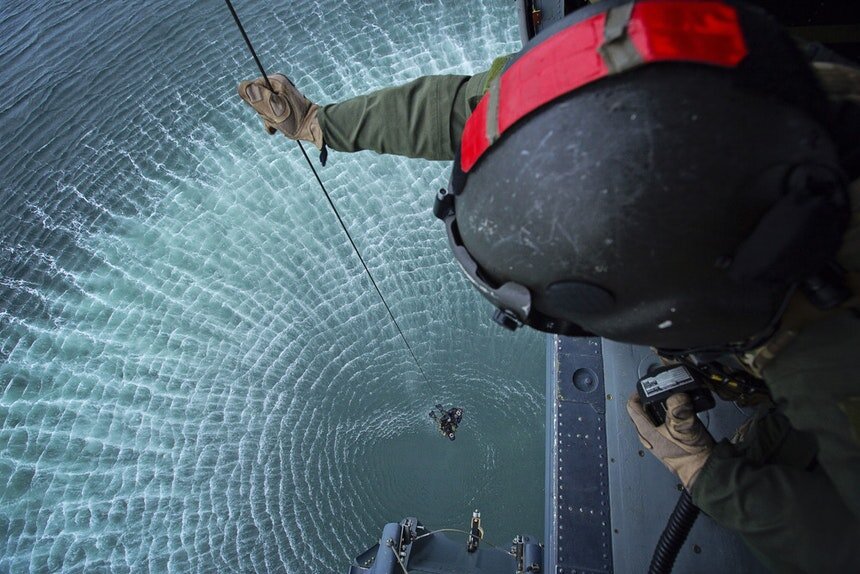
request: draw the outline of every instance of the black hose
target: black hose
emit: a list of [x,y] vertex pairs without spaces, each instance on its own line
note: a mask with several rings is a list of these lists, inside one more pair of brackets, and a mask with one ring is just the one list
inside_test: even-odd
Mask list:
[[691,496],[688,491],[684,489],[661,535],[655,550],[648,570],[649,574],[669,574],[672,570],[674,564],[680,550],[687,538],[701,510],[693,504]]

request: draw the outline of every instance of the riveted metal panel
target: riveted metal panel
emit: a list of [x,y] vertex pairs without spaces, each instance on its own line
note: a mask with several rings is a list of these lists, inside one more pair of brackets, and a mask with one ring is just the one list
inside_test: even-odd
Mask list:
[[[609,572],[646,572],[654,548],[680,493],[677,479],[641,447],[625,409],[626,398],[635,390],[635,383],[658,359],[648,348],[595,339],[577,339],[549,336],[547,346],[547,448],[546,571],[561,574]],[[765,570],[735,533],[725,530],[703,514],[699,518],[676,562],[675,572],[747,572],[756,574]],[[717,408],[701,414],[703,421],[715,437],[729,436],[746,415],[729,403],[718,402]]]
[[[659,364],[658,359],[649,348],[603,340],[603,353],[606,382],[607,449],[613,535],[613,563],[617,572],[646,572],[658,539],[680,495],[680,485],[676,477],[643,448],[626,411],[626,400],[635,390],[635,382],[646,373],[650,366]],[[721,527],[705,514],[700,515],[676,561],[674,571],[704,574],[729,572],[762,573],[767,571],[754,557],[736,534]],[[747,415],[730,403],[718,400],[716,408],[701,414],[701,418],[715,438],[730,436]]]
[[600,338],[579,338],[551,337],[549,359],[552,366],[547,388],[548,476],[546,571],[564,574],[612,572],[612,546],[607,461],[603,359]]

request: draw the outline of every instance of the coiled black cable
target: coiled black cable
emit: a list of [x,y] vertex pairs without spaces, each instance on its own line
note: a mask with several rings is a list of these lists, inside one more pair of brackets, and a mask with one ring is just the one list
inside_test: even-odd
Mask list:
[[648,574],[667,574],[671,572],[679,552],[687,538],[700,512],[699,508],[695,506],[688,491],[684,489],[661,535],[655,550],[648,570]]

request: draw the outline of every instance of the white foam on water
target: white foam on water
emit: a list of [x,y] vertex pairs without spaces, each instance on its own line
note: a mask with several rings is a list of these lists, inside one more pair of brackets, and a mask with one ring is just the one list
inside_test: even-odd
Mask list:
[[[0,51],[11,63],[0,79],[4,94],[30,58],[41,67],[35,84],[0,102],[0,136],[17,143],[0,153],[0,192],[4,196],[0,336],[0,571],[344,572],[352,556],[374,542],[383,523],[415,514],[433,527],[464,526],[474,506],[482,507],[490,539],[503,545],[512,533],[542,529],[543,338],[531,333],[509,334],[488,323],[489,307],[461,277],[447,250],[443,229],[430,214],[433,192],[447,180],[447,163],[334,152],[321,174],[433,385],[426,386],[293,143],[263,135],[259,122],[234,94],[236,81],[256,75],[228,15],[207,2],[185,7],[163,1],[134,9],[82,4],[66,12],[50,4],[25,10],[0,9],[0,28],[39,30],[41,42],[3,33]],[[270,71],[284,69],[314,99],[330,102],[429,73],[475,73],[518,44],[513,7],[484,2],[239,5],[247,27]],[[440,438],[426,414],[436,401],[456,402],[466,408],[466,420],[454,445]]]

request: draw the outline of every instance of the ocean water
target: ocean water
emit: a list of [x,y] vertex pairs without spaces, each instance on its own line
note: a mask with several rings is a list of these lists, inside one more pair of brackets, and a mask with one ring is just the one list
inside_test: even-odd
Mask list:
[[[415,515],[431,528],[466,527],[472,508],[482,509],[488,540],[504,547],[515,533],[543,534],[543,338],[527,331],[510,334],[490,323],[488,306],[461,276],[448,252],[442,226],[431,215],[432,194],[447,181],[447,163],[334,152],[321,174],[432,383],[424,383],[293,142],[264,135],[259,122],[234,94],[237,82],[257,72],[223,2],[67,2],[10,0],[0,7],[0,572],[345,572],[353,555],[375,542],[384,523]],[[330,102],[431,73],[475,73],[519,44],[512,1],[242,2],[236,7],[269,72],[284,71],[315,101]],[[466,419],[454,444],[439,437],[426,414],[436,401],[465,407]]]

